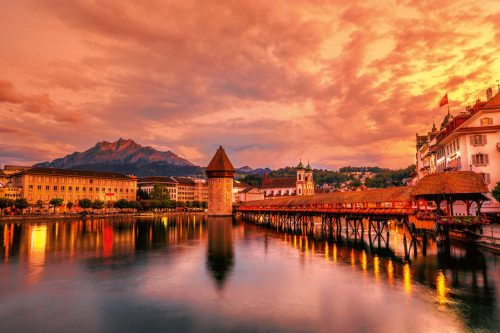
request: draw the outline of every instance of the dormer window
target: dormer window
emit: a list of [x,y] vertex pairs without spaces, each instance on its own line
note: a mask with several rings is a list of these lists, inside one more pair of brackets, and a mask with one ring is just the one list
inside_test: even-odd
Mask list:
[[493,125],[493,118],[487,117],[483,118],[480,121],[481,126],[486,126]]

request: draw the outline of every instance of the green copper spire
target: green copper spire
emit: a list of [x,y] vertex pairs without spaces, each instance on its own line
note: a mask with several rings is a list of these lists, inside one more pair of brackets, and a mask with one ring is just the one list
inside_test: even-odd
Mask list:
[[304,169],[304,167],[301,161],[301,159],[298,165],[297,164],[297,169]]
[[308,163],[305,169],[307,171],[312,171],[312,169],[309,163],[309,160]]

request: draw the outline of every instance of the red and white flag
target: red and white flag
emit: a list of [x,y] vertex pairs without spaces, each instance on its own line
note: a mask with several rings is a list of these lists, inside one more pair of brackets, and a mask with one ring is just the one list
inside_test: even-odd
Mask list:
[[448,104],[448,97],[446,93],[442,98],[439,103],[439,107],[441,107],[447,104]]

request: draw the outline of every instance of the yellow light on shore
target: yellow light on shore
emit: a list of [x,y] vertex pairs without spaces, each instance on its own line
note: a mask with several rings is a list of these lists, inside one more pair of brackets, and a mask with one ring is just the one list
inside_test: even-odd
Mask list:
[[447,302],[447,298],[446,293],[447,293],[446,288],[446,279],[444,274],[442,271],[438,271],[436,279],[436,288],[437,300],[440,305],[444,304]]
[[403,268],[403,275],[404,289],[405,293],[410,294],[412,290],[411,279],[411,274],[410,265],[407,263],[406,263]]
[[380,268],[380,261],[377,255],[376,257],[375,255],[374,260],[374,273],[376,281],[378,282],[379,278]]

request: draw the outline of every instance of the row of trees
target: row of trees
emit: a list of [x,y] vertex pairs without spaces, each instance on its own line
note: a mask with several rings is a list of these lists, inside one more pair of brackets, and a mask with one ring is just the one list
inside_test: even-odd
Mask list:
[[[49,201],[49,208],[55,212],[60,207],[65,206],[69,211],[75,207],[85,210],[93,209],[98,210],[114,208],[121,209],[135,209],[141,211],[147,211],[153,209],[173,209],[181,207],[184,208],[198,208],[203,209],[207,208],[207,202],[196,201],[178,202],[172,200],[166,199],[161,200],[153,199],[133,201],[128,201],[124,199],[121,199],[115,202],[106,202],[99,200],[81,199],[76,204],[72,202],[68,202],[64,205],[64,200],[60,198],[54,198]],[[25,198],[21,198],[14,200],[7,198],[0,198],[0,214],[3,214],[7,208],[14,208],[21,211],[27,208],[32,207],[41,209],[47,206],[41,199],[31,206]]]
[[3,215],[5,210],[5,209],[14,207],[15,208],[22,211],[22,210],[27,208],[30,206],[28,202],[25,198],[19,198],[15,200],[13,200],[9,198],[0,198],[0,214]]

